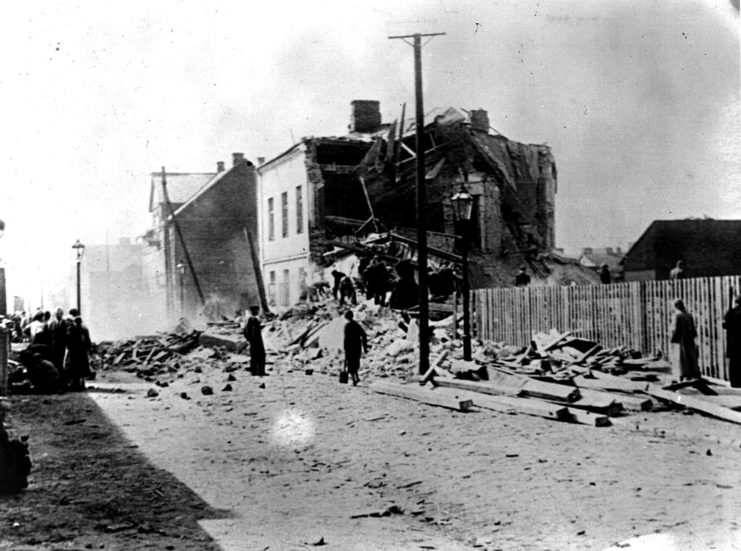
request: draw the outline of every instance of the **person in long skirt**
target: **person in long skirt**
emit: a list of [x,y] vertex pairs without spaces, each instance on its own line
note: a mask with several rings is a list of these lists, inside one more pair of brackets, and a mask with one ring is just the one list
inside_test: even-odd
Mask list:
[[673,303],[675,309],[671,334],[673,374],[679,381],[701,377],[698,366],[698,350],[695,341],[697,333],[693,316],[688,312],[684,303],[680,298]]

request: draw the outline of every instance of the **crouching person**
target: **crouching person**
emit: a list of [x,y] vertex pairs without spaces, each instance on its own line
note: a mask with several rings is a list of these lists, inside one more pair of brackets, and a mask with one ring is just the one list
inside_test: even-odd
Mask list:
[[348,320],[344,328],[344,343],[345,359],[348,372],[352,379],[353,385],[357,385],[360,380],[358,374],[362,352],[367,352],[368,348],[367,340],[367,336],[361,325],[354,320],[354,315],[352,311],[347,311],[344,317]]

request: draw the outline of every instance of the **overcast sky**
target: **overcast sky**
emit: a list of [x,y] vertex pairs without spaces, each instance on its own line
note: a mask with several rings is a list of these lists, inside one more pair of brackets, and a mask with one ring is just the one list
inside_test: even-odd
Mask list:
[[402,102],[413,103],[412,49],[387,35],[418,32],[447,32],[424,46],[425,109],[448,106],[488,109],[492,126],[513,140],[551,145],[559,169],[556,243],[571,250],[584,246],[624,245],[637,239],[651,220],[690,217],[741,218],[741,137],[738,12],[728,0],[595,0],[427,1],[223,2],[72,2],[56,1],[6,5],[0,26],[2,121],[0,216],[8,225],[0,244],[12,293],[71,267],[73,241],[97,244],[143,233],[148,220],[149,173],[165,165],[169,171],[212,172],[218,160],[230,161],[232,152],[244,152],[249,159],[276,155],[304,135],[340,135],[346,131],[352,99],[378,99],[386,122],[399,116]]

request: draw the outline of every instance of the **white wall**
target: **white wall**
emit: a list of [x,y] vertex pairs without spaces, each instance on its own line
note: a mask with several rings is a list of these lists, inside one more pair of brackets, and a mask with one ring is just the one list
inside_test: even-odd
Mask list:
[[[270,273],[275,271],[276,283],[276,307],[281,308],[280,291],[281,285],[284,281],[284,270],[289,270],[288,305],[296,303],[299,297],[299,269],[304,268],[308,275],[308,283],[312,283],[312,271],[309,265],[309,188],[305,163],[305,148],[302,143],[292,151],[276,161],[269,162],[259,169],[258,194],[259,234],[262,269],[267,292],[269,297],[271,293]],[[281,193],[287,193],[288,201],[288,233],[285,238],[282,233],[283,219]],[[298,230],[296,190],[301,185],[303,202],[303,217],[300,234]],[[269,228],[270,220],[268,206],[270,197],[274,201],[274,240],[269,239]]]

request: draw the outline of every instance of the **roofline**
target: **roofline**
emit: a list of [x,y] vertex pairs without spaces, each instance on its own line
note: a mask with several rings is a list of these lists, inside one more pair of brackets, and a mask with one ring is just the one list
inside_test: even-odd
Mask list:
[[302,138],[300,141],[291,146],[287,149],[275,157],[265,162],[257,167],[259,173],[263,168],[276,162],[285,157],[295,150],[314,138]]

